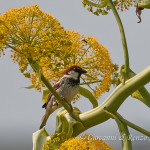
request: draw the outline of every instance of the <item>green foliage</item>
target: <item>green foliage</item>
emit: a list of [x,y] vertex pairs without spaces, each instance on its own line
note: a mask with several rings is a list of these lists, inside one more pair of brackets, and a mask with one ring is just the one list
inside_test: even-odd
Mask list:
[[47,97],[50,92],[48,88],[47,88],[43,90],[43,94],[42,99],[43,103],[46,103],[47,101]]
[[[133,92],[131,96],[134,98],[139,100],[149,107],[150,107],[150,99],[147,100],[145,97],[144,99],[140,92],[138,89],[136,92],[135,90],[134,94]],[[149,98],[150,98],[150,97],[149,96]]]
[[120,120],[117,116],[117,115],[114,114],[110,112],[109,113],[105,107],[104,109],[105,111],[108,115],[114,119],[115,119],[116,122],[118,126],[120,132],[122,143],[122,150],[132,150],[132,145],[130,137],[130,134],[128,129],[127,124],[126,124]]
[[[128,51],[125,34],[121,20],[115,6],[121,6],[122,12],[124,6],[126,10],[127,8],[132,5],[132,1],[124,0],[126,1],[98,0],[83,0],[83,5],[89,7],[86,9],[96,15],[100,14],[105,15],[112,9],[120,30],[124,53],[124,64],[120,68],[120,81],[122,82],[101,105],[98,106],[97,100],[89,90],[80,86],[79,89],[79,93],[90,100],[94,108],[87,112],[83,113],[77,108],[74,107],[72,111],[69,105],[64,101],[61,98],[49,82],[51,75],[57,74],[60,75],[65,67],[76,62],[80,65],[82,65],[88,68],[90,72],[90,76],[88,76],[89,82],[83,82],[86,84],[93,90],[88,84],[99,83],[96,88],[98,97],[99,95],[107,90],[112,83],[111,80],[111,75],[113,75],[113,66],[107,50],[102,44],[100,44],[96,38],[89,37],[85,40],[81,34],[70,31],[65,31],[56,20],[56,19],[51,16],[40,11],[40,16],[46,15],[44,18],[38,18],[40,22],[36,22],[33,14],[38,12],[39,9],[37,5],[34,6],[34,13],[30,14],[27,10],[32,10],[32,7],[25,9],[24,8],[11,11],[1,16],[0,25],[1,28],[0,33],[0,53],[3,53],[4,48],[11,48],[14,52],[12,58],[20,65],[20,69],[25,77],[31,78],[30,72],[23,73],[26,71],[29,64],[33,70],[31,80],[35,77],[33,84],[26,88],[38,88],[39,84],[42,88],[42,84],[48,88],[48,89],[43,90],[43,95],[42,99],[44,103],[47,101],[47,97],[50,91],[65,109],[59,111],[56,116],[56,126],[55,130],[56,134],[52,134],[49,138],[48,134],[44,128],[38,131],[33,134],[33,150],[41,150],[45,141],[47,141],[46,145],[44,145],[44,150],[48,150],[58,148],[62,142],[71,137],[76,136],[87,129],[95,125],[102,123],[110,118],[114,118],[118,126],[122,139],[122,150],[131,150],[132,146],[130,138],[130,134],[128,130],[128,126],[132,127],[137,130],[149,136],[150,133],[124,119],[121,120],[116,114],[118,109],[128,96],[132,95],[132,97],[141,101],[149,107],[150,107],[150,95],[144,86],[146,84],[150,81],[150,66],[137,75],[129,68],[129,62]],[[30,24],[26,26],[31,28],[22,28],[22,32],[18,31],[16,24],[20,27],[20,23],[24,25],[28,19],[24,19],[25,12],[33,17],[28,17]],[[48,28],[57,26],[56,30],[48,31],[44,29],[45,32],[43,33],[40,25],[46,24],[50,21],[50,17],[54,23],[48,24]],[[146,0],[138,3],[138,8],[150,8],[150,0]],[[34,20],[37,26],[37,30],[33,30],[34,35],[30,36],[33,22]],[[28,36],[24,39],[23,35],[24,29],[28,29]],[[22,18],[21,14],[15,12],[22,12],[23,18],[24,24],[20,22]],[[40,43],[40,44],[40,48],[35,49],[35,42],[37,46]],[[90,77],[94,74],[94,82]],[[67,58],[69,58],[70,62],[66,62]],[[43,38],[44,44],[40,42]],[[104,110],[105,106],[109,110]],[[100,68],[94,73],[93,72],[98,68]],[[105,79],[102,83],[101,78]],[[51,71],[48,69],[54,67]],[[53,76],[55,79],[59,76]],[[25,45],[24,41],[28,41]],[[46,51],[47,47],[50,51]],[[50,59],[54,59],[53,63]],[[94,70],[90,70],[92,66]],[[46,71],[42,73],[42,69]],[[44,45],[47,45],[45,50]],[[79,57],[75,54],[80,54]],[[61,62],[63,56],[64,60]],[[18,37],[19,34],[22,38]],[[60,58],[55,60],[56,57]],[[33,44],[33,40],[35,40]]]
[[89,99],[93,106],[93,108],[97,107],[98,106],[98,102],[97,101],[91,92],[87,89],[80,86],[79,89],[79,93],[83,96]]
[[[63,109],[59,111],[58,110],[56,117],[56,122],[55,131],[56,133],[65,132],[67,134],[67,138],[71,138],[73,134],[74,131],[74,127],[76,127],[76,130],[80,130],[81,128],[84,129],[84,127],[82,123],[76,120],[70,116],[68,112],[64,109]],[[74,107],[73,106],[73,110],[76,114],[80,115],[78,114],[81,114],[81,112],[78,108]]]
[[32,138],[33,142],[33,150],[42,150],[43,145],[49,138],[49,136],[45,129],[46,128],[43,128],[39,130],[34,133],[33,134]]
[[126,81],[125,74],[125,65],[122,65],[120,68],[120,80],[122,84],[125,84],[125,79]]

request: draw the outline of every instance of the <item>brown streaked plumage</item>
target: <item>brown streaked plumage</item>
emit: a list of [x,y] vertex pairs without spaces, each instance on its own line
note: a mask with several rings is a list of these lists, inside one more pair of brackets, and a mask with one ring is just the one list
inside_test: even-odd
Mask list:
[[[63,73],[59,79],[53,87],[55,87],[54,88],[61,98],[67,102],[68,102],[69,105],[72,105],[70,104],[75,95],[77,94],[80,82],[80,78],[81,74],[86,73],[87,71],[78,66],[71,66],[63,72]],[[41,107],[46,109],[46,111],[43,117],[42,116],[42,120],[41,124],[40,129],[44,127],[50,114],[54,112],[57,109],[61,107],[62,107],[60,103],[57,100],[52,94],[51,91],[48,96],[47,101],[47,102]]]

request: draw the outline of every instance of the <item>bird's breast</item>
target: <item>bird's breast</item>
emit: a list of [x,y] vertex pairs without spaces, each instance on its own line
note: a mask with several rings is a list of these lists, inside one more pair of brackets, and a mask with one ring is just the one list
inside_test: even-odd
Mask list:
[[78,81],[76,84],[72,82],[71,83],[70,81],[65,83],[58,89],[57,90],[58,94],[63,97],[66,99],[64,100],[66,100],[70,103],[75,96],[76,96],[78,92],[79,85]]

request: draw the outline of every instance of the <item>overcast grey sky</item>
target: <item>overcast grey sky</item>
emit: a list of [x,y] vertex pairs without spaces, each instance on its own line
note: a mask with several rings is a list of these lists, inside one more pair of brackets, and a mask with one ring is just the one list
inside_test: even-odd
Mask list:
[[[17,64],[13,64],[8,53],[0,58],[0,150],[28,150],[32,149],[32,133],[38,130],[41,120],[45,110],[41,109],[42,103],[42,99],[41,101],[42,94],[34,90],[29,90],[21,88],[30,85],[29,79],[25,79],[19,71]],[[4,13],[10,8],[26,6],[33,4],[38,4],[42,10],[53,15],[53,16],[57,18],[66,29],[71,29],[81,33],[87,36],[90,35],[94,36],[109,49],[110,55],[113,62],[121,66],[124,62],[122,46],[118,26],[111,11],[107,16],[95,16],[82,7],[82,4],[80,0],[32,0],[0,0],[0,13]],[[130,65],[131,69],[138,73],[150,65],[150,48],[149,44],[150,42],[149,38],[150,32],[150,10],[144,10],[142,14],[142,23],[137,23],[138,19],[135,14],[135,9],[134,7],[122,13],[119,12],[124,26],[127,39],[128,49],[129,47]],[[119,110],[119,113],[125,117],[125,118],[150,131],[150,109],[140,102],[129,97],[122,105]],[[117,126],[113,119],[110,120],[86,131],[86,133],[91,133],[98,137],[108,135],[119,135]],[[133,141],[133,149],[140,150],[147,150],[150,146],[150,140],[143,141]],[[73,105],[78,107],[83,112],[91,109],[91,105],[85,98]],[[47,124],[46,129],[50,134],[54,133],[55,121],[55,112],[50,118]],[[110,145],[118,150],[121,149],[121,141],[107,141]],[[141,136],[142,134],[131,129],[130,130],[133,136],[137,135]],[[99,104],[104,101],[108,94],[104,94],[99,100]],[[146,85],[146,86],[150,92],[150,84]]]

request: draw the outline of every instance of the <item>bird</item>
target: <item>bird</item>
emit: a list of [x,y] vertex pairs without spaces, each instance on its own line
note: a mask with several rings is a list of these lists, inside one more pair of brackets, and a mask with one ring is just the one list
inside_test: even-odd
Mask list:
[[[78,66],[74,65],[65,70],[58,80],[54,85],[53,87],[62,99],[68,103],[70,105],[71,109],[72,110],[71,102],[76,95],[77,95],[79,87],[80,82],[80,78],[82,74],[87,73],[87,71]],[[47,100],[42,107],[46,109],[44,116],[42,118],[40,128],[41,129],[45,126],[48,119],[50,115],[51,114],[57,109],[61,107],[63,107],[51,92],[48,94]]]

